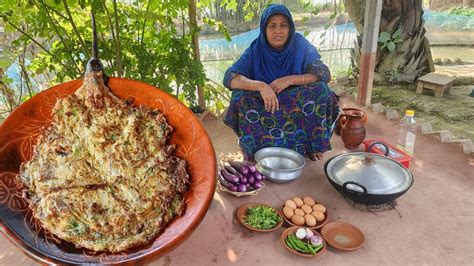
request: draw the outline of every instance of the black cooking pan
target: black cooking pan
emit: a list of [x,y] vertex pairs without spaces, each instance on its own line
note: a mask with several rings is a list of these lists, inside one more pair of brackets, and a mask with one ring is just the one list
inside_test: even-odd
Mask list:
[[355,152],[338,155],[328,160],[325,164],[324,169],[327,177],[332,186],[342,195],[356,202],[367,204],[381,204],[393,201],[405,193],[413,185],[413,176],[410,171],[398,162],[386,156],[389,154],[389,147],[382,142],[375,142],[367,148],[370,151],[373,145],[379,144],[385,147],[385,156],[367,152]]

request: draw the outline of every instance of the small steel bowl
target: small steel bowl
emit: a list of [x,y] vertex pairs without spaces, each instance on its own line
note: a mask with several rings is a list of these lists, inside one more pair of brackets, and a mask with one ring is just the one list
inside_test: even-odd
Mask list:
[[287,183],[293,181],[301,175],[303,167],[305,166],[306,161],[304,157],[296,151],[289,149],[277,147],[267,147],[257,151],[254,156],[257,163],[257,170],[266,176],[267,176],[269,181],[280,183]]

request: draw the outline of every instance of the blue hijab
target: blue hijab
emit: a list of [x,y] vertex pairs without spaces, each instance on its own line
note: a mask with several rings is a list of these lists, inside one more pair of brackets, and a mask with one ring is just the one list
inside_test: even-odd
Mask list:
[[[284,5],[276,4],[270,4],[264,11],[261,17],[260,24],[260,35],[251,44],[240,57],[228,70],[245,76],[250,79],[263,81],[269,84],[276,79],[282,77],[290,75],[297,75],[304,74],[307,65],[312,63],[316,60],[320,58],[320,55],[315,47],[310,43],[300,34],[295,32],[295,28],[293,20],[289,10]],[[288,18],[290,29],[288,39],[282,50],[274,50],[269,44],[266,38],[266,28],[269,18],[276,14],[281,14]]]

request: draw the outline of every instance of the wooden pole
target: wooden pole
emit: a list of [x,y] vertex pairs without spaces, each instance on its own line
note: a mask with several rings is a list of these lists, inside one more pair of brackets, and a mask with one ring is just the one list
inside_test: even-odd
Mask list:
[[[188,2],[189,22],[190,26],[189,24],[190,29],[192,32],[192,40],[194,51],[194,59],[198,61],[200,61],[200,56],[199,43],[197,31],[196,7],[196,0],[189,0]],[[197,91],[198,103],[199,106],[205,108],[205,106],[204,89],[201,87],[197,87]]]
[[382,6],[382,0],[366,0],[365,14],[363,36],[360,61],[360,69],[358,85],[357,104],[368,107],[371,103],[372,87],[375,64],[380,21]]

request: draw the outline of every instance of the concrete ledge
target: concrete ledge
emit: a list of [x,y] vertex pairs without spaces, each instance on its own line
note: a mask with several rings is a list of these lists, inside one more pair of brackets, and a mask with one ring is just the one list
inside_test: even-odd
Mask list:
[[451,136],[452,136],[450,131],[448,130],[441,130],[437,131],[433,131],[426,133],[423,134],[426,135],[434,135],[438,136],[441,142],[444,143],[451,140]]
[[444,143],[453,144],[461,145],[462,149],[464,153],[469,155],[469,154],[473,152],[473,144],[471,140],[469,139],[456,139],[458,140],[453,140],[447,141]]
[[382,104],[383,103],[375,103],[371,105],[372,111],[375,113],[382,113],[384,112],[384,108]]
[[398,112],[396,110],[390,109],[386,109],[385,111],[385,115],[388,121],[389,120],[394,120],[400,118]]

